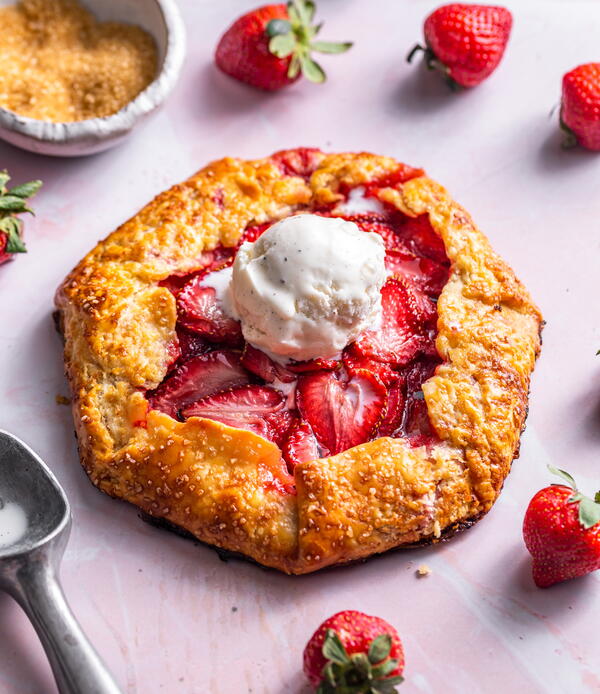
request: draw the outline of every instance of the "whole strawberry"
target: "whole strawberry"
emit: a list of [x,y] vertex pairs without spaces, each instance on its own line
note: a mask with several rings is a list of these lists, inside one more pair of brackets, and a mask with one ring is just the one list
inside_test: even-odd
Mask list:
[[506,47],[512,26],[512,14],[504,7],[453,3],[440,7],[427,17],[424,25],[425,47],[416,45],[409,54],[407,60],[411,61],[416,52],[423,50],[428,69],[437,69],[445,74],[451,86],[473,87],[485,80],[498,67]]
[[6,171],[0,171],[0,265],[11,258],[13,254],[26,252],[26,248],[22,240],[22,222],[16,215],[25,212],[33,213],[27,205],[27,199],[35,194],[43,183],[37,180],[9,188],[6,187],[11,178]]
[[523,527],[523,534],[526,546],[533,558],[532,573],[536,585],[543,588],[548,587],[558,582],[584,575],[600,568],[600,491],[593,500],[578,492],[574,479],[568,473],[549,466],[550,471],[564,479],[568,485],[558,484],[542,489],[533,497],[526,511]]
[[401,642],[395,629],[383,619],[351,610],[337,613],[321,624],[309,641],[304,651],[304,673],[319,694],[329,694],[335,692],[347,694],[391,694],[403,680],[404,656]]
[[568,147],[578,144],[590,150],[600,151],[600,62],[581,65],[564,75],[562,83],[561,125],[567,134],[564,145]]
[[217,66],[225,73],[241,81],[265,90],[277,90],[294,82],[302,75],[313,82],[320,83],[326,80],[325,72],[311,56],[312,51],[324,53],[339,53],[347,51],[352,43],[336,43],[314,40],[322,25],[312,25],[316,5],[311,0],[292,0],[286,4],[274,4],[255,9],[236,20],[220,39],[215,56]]

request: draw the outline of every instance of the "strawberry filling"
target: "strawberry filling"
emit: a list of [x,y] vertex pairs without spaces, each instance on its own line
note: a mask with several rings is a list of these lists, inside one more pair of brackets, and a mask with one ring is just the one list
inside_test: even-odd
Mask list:
[[[382,289],[382,316],[379,324],[366,332],[344,349],[340,359],[319,359],[281,364],[243,339],[239,323],[226,314],[214,288],[203,282],[208,275],[232,263],[236,249],[218,247],[201,255],[196,271],[186,276],[170,276],[160,283],[176,296],[178,313],[177,340],[170,349],[172,365],[164,381],[147,396],[150,407],[181,421],[194,417],[209,419],[258,434],[279,446],[288,469],[276,478],[264,470],[265,485],[287,493],[293,492],[288,474],[300,463],[338,453],[381,436],[404,438],[412,446],[430,445],[438,439],[430,423],[421,385],[434,374],[441,361],[435,347],[438,296],[449,278],[449,263],[442,241],[432,228],[427,214],[413,219],[384,206],[386,212],[343,216],[365,231],[379,233],[385,242],[388,278]],[[282,153],[276,161],[286,175],[309,176],[314,166],[310,149],[296,153]],[[365,187],[366,195],[376,198],[378,190],[421,173],[403,166],[394,176]],[[263,224],[246,228],[237,247],[244,241],[254,241],[271,225]],[[329,217],[335,212],[321,209],[319,213]]]

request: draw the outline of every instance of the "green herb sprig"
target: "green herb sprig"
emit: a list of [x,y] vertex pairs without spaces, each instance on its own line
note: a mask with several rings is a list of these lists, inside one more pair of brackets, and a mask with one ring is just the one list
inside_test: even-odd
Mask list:
[[27,205],[27,199],[36,194],[42,185],[42,181],[36,180],[9,188],[6,186],[10,180],[9,173],[5,170],[0,172],[0,232],[4,232],[7,238],[4,252],[11,253],[23,253],[27,250],[22,238],[22,220],[15,215],[22,213],[28,213],[33,214],[33,210]]

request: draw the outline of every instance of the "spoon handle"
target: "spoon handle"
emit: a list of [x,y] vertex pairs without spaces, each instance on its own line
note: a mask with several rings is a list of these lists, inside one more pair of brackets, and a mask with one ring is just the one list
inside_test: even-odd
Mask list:
[[44,563],[38,563],[35,569],[22,576],[17,590],[13,594],[28,616],[36,630],[45,650],[52,668],[60,694],[122,694],[109,672],[81,629],[67,603],[57,576],[52,566]]

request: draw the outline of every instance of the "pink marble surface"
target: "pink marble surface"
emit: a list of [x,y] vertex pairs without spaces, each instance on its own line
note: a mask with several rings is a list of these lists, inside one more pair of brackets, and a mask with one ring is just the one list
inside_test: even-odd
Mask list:
[[[255,92],[216,73],[210,59],[217,35],[234,17],[255,4],[248,0],[180,0],[189,35],[189,51],[182,79],[164,111],[118,150],[71,162],[33,156],[0,144],[0,168],[8,167],[17,182],[40,176],[46,183],[35,204],[39,216],[27,223],[28,254],[0,270],[0,426],[24,438],[47,461],[67,490],[74,511],[74,529],[62,568],[64,586],[76,614],[127,693],[305,694],[300,652],[318,622],[339,609],[352,608],[384,616],[398,628],[406,648],[406,692],[461,694],[600,692],[600,649],[597,624],[600,607],[600,573],[541,592],[533,586],[520,530],[524,508],[534,492],[549,481],[546,463],[568,467],[589,492],[598,486],[600,451],[600,364],[594,354],[600,343],[597,301],[600,252],[600,156],[559,150],[555,118],[547,116],[558,99],[561,74],[578,63],[599,59],[600,5],[595,0],[507,1],[515,15],[514,35],[501,70],[481,88],[453,95],[433,76],[402,61],[420,31],[421,18],[436,4],[426,0],[320,0],[328,38],[357,41],[348,55],[325,59],[331,81],[322,88],[303,83],[273,96]],[[440,547],[388,555],[366,564],[295,579],[239,562],[222,563],[212,551],[150,527],[138,520],[135,509],[95,492],[78,466],[69,409],[55,404],[55,395],[68,393],[62,373],[60,345],[50,319],[53,292],[64,275],[87,250],[154,195],[212,159],[231,154],[251,158],[300,143],[335,150],[371,150],[424,166],[463,203],[531,290],[545,313],[544,349],[534,377],[529,420],[520,456],[492,513],[469,532]],[[8,598],[0,594],[0,691],[4,694],[46,694],[56,691],[45,658],[26,619]],[[431,566],[431,576],[417,580],[414,570],[421,562]]]

